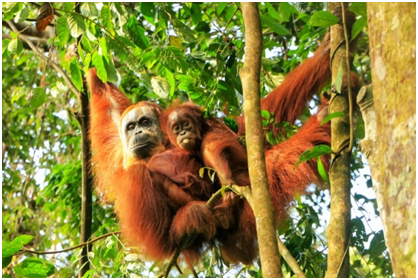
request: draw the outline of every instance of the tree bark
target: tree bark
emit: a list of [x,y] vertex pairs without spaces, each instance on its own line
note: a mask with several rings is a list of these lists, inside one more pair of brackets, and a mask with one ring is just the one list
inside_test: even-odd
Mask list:
[[[332,162],[329,173],[330,181],[331,205],[330,221],[327,228],[328,246],[328,265],[325,277],[329,278],[344,277],[349,277],[349,271],[350,265],[348,248],[349,247],[351,212],[350,193],[350,165],[351,151],[348,146],[350,141],[350,132],[349,107],[348,92],[344,91],[340,89],[336,89],[332,94],[329,107],[330,113],[343,112],[344,117],[335,118],[331,120],[331,148],[336,154],[332,155],[331,160]],[[331,27],[331,56],[332,84],[335,88],[338,70],[342,65],[343,75],[347,75],[348,70],[346,64],[346,44],[340,44],[345,41],[343,25],[336,24]],[[329,10],[334,13],[336,8],[342,5],[339,3],[329,3]]]
[[378,206],[383,223],[386,242],[391,258],[394,273],[396,277],[416,277],[416,106],[416,3],[396,3],[367,3],[368,19],[369,41],[373,82],[373,96],[376,113],[376,129],[377,139],[374,151],[370,152],[374,158],[374,162],[369,161],[376,191]]
[[246,141],[248,154],[249,172],[252,187],[253,209],[256,218],[257,230],[257,235],[259,243],[261,265],[263,273],[263,277],[274,278],[282,276],[281,270],[280,257],[276,240],[276,236],[274,212],[272,202],[270,196],[265,163],[263,139],[263,133],[261,121],[260,94],[260,76],[262,45],[262,35],[260,18],[257,3],[242,2],[241,4],[244,22],[246,47],[244,67],[241,69],[240,73],[244,95],[244,111],[246,127]]

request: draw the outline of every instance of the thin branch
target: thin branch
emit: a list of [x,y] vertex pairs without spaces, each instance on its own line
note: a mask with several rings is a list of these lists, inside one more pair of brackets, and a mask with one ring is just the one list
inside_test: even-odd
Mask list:
[[[22,23],[24,22],[18,23],[11,21],[15,27],[16,29],[21,30],[18,32],[24,35],[36,38],[40,38],[45,40],[49,39],[52,32],[51,30],[47,29],[41,32],[38,32],[34,26],[30,24]],[[13,30],[15,32],[10,25],[8,21],[2,21],[3,26]]]
[[35,251],[27,249],[23,249],[12,255],[16,256],[19,255],[26,253],[30,253],[40,255],[52,254],[56,254],[66,252],[71,251],[75,249],[81,248],[85,246],[93,243],[97,241],[105,238],[112,235],[120,234],[122,232],[120,231],[115,231],[117,232],[113,232],[105,234],[87,242],[79,244],[75,246],[70,247],[66,249],[55,251]]
[[287,263],[298,278],[306,278],[306,276],[295,259],[293,257],[285,245],[284,245],[279,236],[277,236],[277,240],[279,251],[281,255]]

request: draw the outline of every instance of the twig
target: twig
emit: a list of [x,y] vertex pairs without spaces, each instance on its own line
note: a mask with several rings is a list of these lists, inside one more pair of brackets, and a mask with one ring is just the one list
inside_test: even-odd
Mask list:
[[189,236],[186,236],[182,239],[173,256],[169,263],[165,269],[158,277],[159,278],[163,277],[166,278],[167,278],[169,273],[171,269],[174,265],[177,265],[177,259],[179,256],[183,248],[190,240],[196,236],[196,234],[193,234]]
[[39,255],[54,254],[66,252],[71,251],[75,249],[80,248],[93,243],[97,241],[112,235],[120,234],[122,232],[120,231],[115,231],[117,232],[113,232],[105,234],[87,242],[76,245],[77,246],[70,247],[66,249],[55,251],[35,251],[27,249],[23,249],[12,255],[20,255],[26,253],[31,253]]
[[295,259],[293,257],[289,251],[286,247],[281,240],[279,236],[277,236],[277,241],[280,254],[284,259],[298,278],[306,278],[306,276]]
[[348,33],[346,24],[345,11],[344,3],[341,3],[342,15],[342,21],[343,27],[346,46],[346,58],[347,80],[348,97],[349,103],[349,109],[350,131],[350,141],[348,149],[349,149],[350,153],[353,147],[354,137],[354,130],[353,109],[353,100],[351,84],[350,58],[349,60],[350,53],[350,49]]

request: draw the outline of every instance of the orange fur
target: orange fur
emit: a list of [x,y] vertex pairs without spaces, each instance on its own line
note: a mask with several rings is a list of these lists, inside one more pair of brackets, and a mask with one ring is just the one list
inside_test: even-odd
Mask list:
[[104,194],[104,201],[114,201],[116,191],[113,186],[117,186],[119,178],[123,176],[123,149],[119,134],[119,119],[125,109],[129,107],[131,103],[128,98],[113,85],[108,83],[104,84],[97,76],[96,69],[90,69],[86,76],[91,95],[90,104],[90,133],[91,145],[93,153],[92,157],[93,171],[95,175],[95,184],[100,193]]
[[[330,65],[330,38],[328,33],[324,39],[321,45],[315,53],[313,57],[307,59],[300,65],[293,70],[288,74],[280,85],[261,100],[261,109],[274,113],[275,121],[279,123],[286,121],[293,124],[300,115],[306,106],[308,101],[312,99],[313,95],[322,89],[331,76]],[[244,134],[245,130],[244,116],[240,116],[237,120],[239,128],[238,135]]]

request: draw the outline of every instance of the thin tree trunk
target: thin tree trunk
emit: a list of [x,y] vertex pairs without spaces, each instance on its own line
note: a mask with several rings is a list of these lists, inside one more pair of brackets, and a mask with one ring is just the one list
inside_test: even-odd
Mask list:
[[[77,118],[80,124],[82,137],[82,185],[81,218],[80,241],[82,243],[88,242],[92,234],[92,193],[93,179],[91,169],[91,146],[89,138],[89,124],[90,120],[89,103],[86,83],[83,83],[83,92],[80,97],[81,113],[77,113]],[[81,278],[90,268],[88,257],[88,254],[91,250],[91,243],[83,248],[81,253],[79,277]],[[80,7],[81,3],[76,3],[75,11],[80,14]],[[81,35],[77,41],[81,41]]]
[[[81,215],[81,221],[80,242],[83,243],[87,242],[90,238],[92,233],[92,188],[93,182],[91,168],[91,148],[88,136],[89,126],[89,116],[88,97],[85,90],[81,97],[81,113],[78,117],[81,126],[82,138],[82,153],[83,157],[82,164],[82,192]],[[80,262],[81,269],[78,276],[81,277],[90,269],[88,258],[88,252],[91,251],[91,245],[83,246]],[[86,88],[85,84],[83,88]]]
[[396,2],[392,3],[367,3],[369,40],[373,83],[373,99],[376,112],[376,145],[373,149],[367,148],[379,210],[383,223],[386,242],[391,257],[393,270],[396,277],[407,277],[416,278],[416,106],[416,3],[403,3]]
[[257,227],[257,233],[259,244],[261,265],[263,273],[263,277],[273,278],[282,277],[280,261],[280,257],[276,240],[275,222],[273,206],[270,197],[265,163],[263,139],[263,132],[261,122],[260,93],[259,89],[260,85],[260,76],[262,45],[262,38],[260,18],[257,3],[242,2],[241,4],[244,22],[246,47],[245,60],[244,66],[241,70],[240,73],[244,95],[244,111],[246,127],[246,141],[248,154],[249,172],[251,182],[254,211]]
[[[332,162],[329,175],[330,179],[331,205],[330,221],[327,229],[328,245],[328,265],[325,277],[329,278],[342,277],[349,277],[349,270],[350,266],[349,257],[349,247],[351,211],[350,196],[350,166],[351,150],[349,149],[350,135],[349,104],[348,93],[337,88],[337,92],[333,91],[331,98],[329,109],[331,114],[337,112],[344,112],[344,117],[335,118],[331,120],[331,149],[337,153],[331,157]],[[344,30],[341,24],[331,25],[331,55],[332,85],[335,86],[338,70],[342,66],[344,75],[351,70],[346,68],[346,46],[340,42],[345,42]],[[329,3],[329,11],[334,12],[341,4],[339,3]]]

